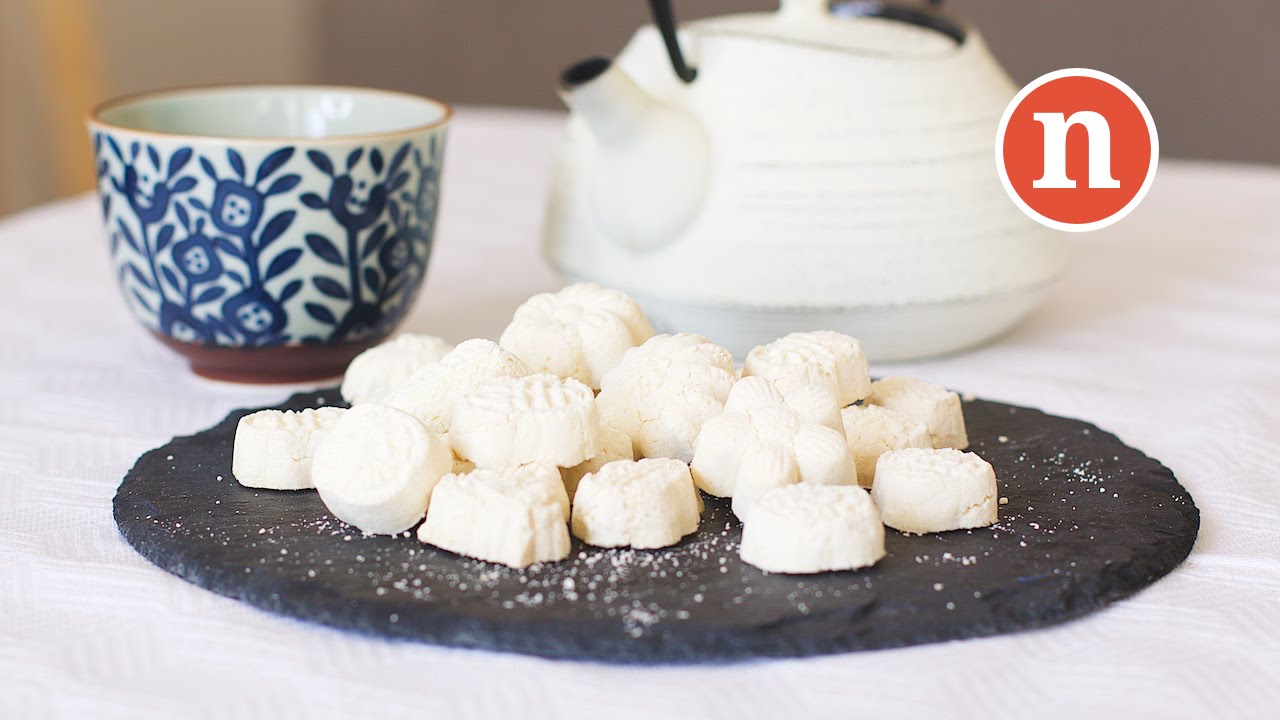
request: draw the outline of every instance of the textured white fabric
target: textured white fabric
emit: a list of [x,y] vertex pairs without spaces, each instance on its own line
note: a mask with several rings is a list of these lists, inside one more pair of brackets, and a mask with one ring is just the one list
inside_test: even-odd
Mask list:
[[[0,718],[315,717],[514,718],[990,717],[1083,718],[1279,717],[1280,684],[1280,170],[1165,162],[1147,200],[1129,218],[1106,231],[1070,238],[1076,260],[1042,312],[996,344],[962,356],[872,370],[913,374],[976,394],[1093,420],[1173,468],[1203,512],[1201,537],[1188,563],[1144,593],[1090,617],[1049,630],[939,645],[816,659],[715,667],[643,669],[563,662],[372,640],[274,616],[196,588],[149,565],[118,538],[109,507],[116,485],[137,455],[171,437],[207,428],[234,407],[275,403],[288,389],[221,386],[198,380],[129,318],[113,284],[94,202],[82,197],[0,222]],[[561,116],[464,109],[451,133],[438,242],[424,293],[407,327],[458,341],[476,334],[496,337],[522,299],[557,284],[539,256],[540,219]]]

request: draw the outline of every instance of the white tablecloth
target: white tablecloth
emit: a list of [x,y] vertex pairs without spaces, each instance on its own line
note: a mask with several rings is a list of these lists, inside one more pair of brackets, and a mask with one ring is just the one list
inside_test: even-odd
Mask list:
[[[0,717],[370,717],[374,714],[428,718],[885,717],[1280,717],[1280,170],[1255,167],[1165,162],[1146,202],[1118,226],[1070,239],[1076,260],[1042,312],[996,344],[966,355],[896,368],[984,396],[1092,420],[1172,467],[1203,510],[1201,536],[1187,564],[1136,597],[1081,620],[1044,631],[891,651],[719,667],[639,669],[389,643],[277,617],[194,587],[151,566],[122,542],[111,519],[110,498],[136,456],[173,436],[204,429],[233,408],[277,402],[288,390],[217,385],[199,380],[130,319],[112,283],[95,203],[86,197],[53,205],[0,222],[0,712]],[[511,111],[463,110],[451,135],[438,242],[425,290],[406,327],[457,339],[496,335],[519,300],[558,282],[539,257],[540,216],[561,116]]]

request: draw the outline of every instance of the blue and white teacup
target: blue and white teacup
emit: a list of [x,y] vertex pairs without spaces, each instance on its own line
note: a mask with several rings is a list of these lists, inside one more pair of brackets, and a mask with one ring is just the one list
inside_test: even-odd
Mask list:
[[164,342],[189,358],[194,372],[212,378],[252,382],[289,382],[338,375],[354,355],[387,337],[408,312],[421,286],[432,245],[443,150],[451,109],[439,101],[390,91],[324,86],[241,86],[166,91],[118,99],[97,107],[88,120],[111,255],[119,285],[133,314]]

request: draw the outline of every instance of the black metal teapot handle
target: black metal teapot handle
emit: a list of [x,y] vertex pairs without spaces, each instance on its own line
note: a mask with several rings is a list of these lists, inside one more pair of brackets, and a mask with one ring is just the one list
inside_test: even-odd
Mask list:
[[[912,5],[883,0],[830,0],[829,5],[833,15],[848,17],[878,17],[905,22],[934,30],[950,37],[958,43],[963,43],[966,34],[963,25],[940,12],[943,0],[924,0],[923,5]],[[697,70],[686,63],[676,32],[677,24],[671,0],[648,0],[655,24],[662,36],[675,74],[685,83],[691,83],[697,76]]]
[[671,0],[648,0],[652,12],[655,24],[663,37],[674,72],[684,83],[691,83],[697,76],[697,70],[687,65],[676,34],[676,21]]
[[944,34],[960,45],[964,42],[966,35],[964,25],[941,10],[943,0],[924,0],[923,4],[914,4],[895,2],[891,0],[833,0],[830,4],[832,14],[841,17],[877,17],[912,24]]

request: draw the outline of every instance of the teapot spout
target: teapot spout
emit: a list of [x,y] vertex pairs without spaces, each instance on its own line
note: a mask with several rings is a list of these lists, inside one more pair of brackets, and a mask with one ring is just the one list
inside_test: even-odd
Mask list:
[[683,109],[658,100],[641,87],[621,68],[608,59],[596,56],[569,67],[561,76],[561,96],[594,139],[591,165],[597,175],[592,192],[598,213],[611,227],[610,235],[621,244],[636,251],[653,250],[676,240],[701,209],[708,179],[709,153],[707,136],[701,123]]
[[655,103],[650,96],[608,58],[596,56],[576,63],[562,72],[560,94],[565,103],[582,117],[600,142],[611,145],[625,142],[637,134]]

